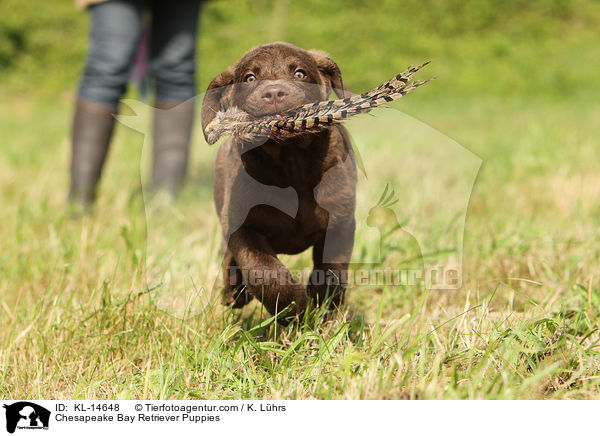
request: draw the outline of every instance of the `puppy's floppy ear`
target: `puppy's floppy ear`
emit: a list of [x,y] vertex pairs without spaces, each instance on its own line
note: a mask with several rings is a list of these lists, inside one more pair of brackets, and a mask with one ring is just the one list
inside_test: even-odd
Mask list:
[[206,138],[205,128],[214,118],[217,112],[225,109],[229,107],[231,103],[232,86],[234,78],[233,69],[229,67],[227,70],[220,74],[211,81],[204,96],[201,113],[201,119],[202,127],[205,138]]
[[347,97],[353,95],[353,94],[346,86],[343,82],[341,72],[337,64],[325,52],[318,50],[310,50],[309,53],[316,63],[319,70],[328,82],[329,87],[334,91],[339,98]]

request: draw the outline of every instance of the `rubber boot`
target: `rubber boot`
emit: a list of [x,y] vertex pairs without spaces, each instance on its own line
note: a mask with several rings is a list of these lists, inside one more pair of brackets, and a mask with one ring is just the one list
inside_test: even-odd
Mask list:
[[77,101],[73,124],[72,137],[71,182],[69,200],[73,203],[86,208],[92,205],[96,196],[96,188],[101,175],[115,124],[114,111],[100,104],[81,99]]
[[186,178],[189,155],[189,148],[194,115],[194,99],[175,105],[177,106],[157,103],[154,112],[154,129],[153,152],[152,185],[154,191],[165,190],[174,197]]

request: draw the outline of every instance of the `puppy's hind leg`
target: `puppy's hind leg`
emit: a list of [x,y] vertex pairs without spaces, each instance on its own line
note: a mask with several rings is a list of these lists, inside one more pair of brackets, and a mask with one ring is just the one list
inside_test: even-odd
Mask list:
[[222,296],[224,305],[230,305],[234,308],[241,308],[250,302],[254,297],[246,288],[243,278],[242,271],[235,260],[232,253],[228,248],[224,248],[223,263],[223,278],[224,284]]
[[314,268],[308,283],[307,290],[308,294],[317,306],[323,304],[327,299],[331,299],[332,309],[339,307],[344,303],[345,294],[348,278],[348,267],[354,242],[354,234],[355,224],[353,220],[349,220],[346,224],[328,229],[326,237],[313,247],[313,258]]

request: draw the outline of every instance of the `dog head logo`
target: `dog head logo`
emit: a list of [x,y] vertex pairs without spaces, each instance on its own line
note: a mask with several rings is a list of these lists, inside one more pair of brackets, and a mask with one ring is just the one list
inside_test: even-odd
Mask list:
[[[463,238],[470,197],[482,160],[455,141],[429,126],[397,110],[380,108],[375,115],[350,119],[345,124],[352,137],[347,158],[340,160],[323,173],[313,192],[301,192],[305,200],[312,193],[314,202],[331,216],[331,210],[350,210],[353,206],[341,207],[339,201],[352,201],[352,196],[341,195],[341,188],[351,193],[351,187],[344,182],[355,177],[345,176],[355,171],[357,182],[356,191],[354,244],[349,265],[350,272],[366,273],[369,283],[382,284],[378,271],[388,269],[401,278],[398,282],[438,290],[459,289],[462,283]],[[219,252],[226,253],[227,243],[254,207],[267,207],[281,212],[282,221],[294,218],[303,204],[292,186],[276,184],[247,171],[240,158],[249,149],[232,146],[232,141],[223,141],[219,151],[230,165],[216,167],[232,187],[222,196],[229,208],[220,221],[210,199],[214,190],[214,152],[203,149],[195,152],[198,174],[190,178],[188,189],[183,192],[183,201],[166,201],[151,190],[141,189],[146,222],[145,277],[163,310],[185,317],[192,311],[211,310],[223,285],[223,266]],[[118,117],[119,122],[131,129],[126,135],[141,135],[140,175],[142,180],[151,180],[150,164],[153,149],[150,122],[155,109],[139,101],[125,100],[129,113]],[[322,261],[335,260],[346,244],[348,232],[334,231],[329,220],[323,245]],[[304,267],[302,259],[292,267],[302,284],[308,281],[311,267]]]
[[48,429],[51,412],[43,407],[31,402],[17,402],[10,405],[2,405],[6,410],[6,428],[9,433],[14,433],[16,429]]

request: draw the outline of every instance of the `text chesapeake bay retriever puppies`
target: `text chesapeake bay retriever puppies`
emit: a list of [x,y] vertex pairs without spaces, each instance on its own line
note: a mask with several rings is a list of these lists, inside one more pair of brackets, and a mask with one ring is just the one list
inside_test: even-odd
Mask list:
[[[343,302],[348,266],[354,242],[356,167],[347,131],[340,124],[312,133],[274,132],[271,138],[252,141],[230,138],[220,146],[216,159],[214,198],[223,233],[224,277],[224,296],[226,303],[240,308],[255,297],[273,314],[295,303],[287,317],[303,314],[310,296],[317,305],[329,295],[336,306]],[[350,94],[344,86],[339,68],[324,52],[307,51],[285,43],[274,43],[253,48],[234,65],[216,77],[209,85],[202,107],[202,122],[203,130],[213,119],[216,113],[234,106],[254,116],[278,113],[303,104],[325,100],[333,90],[341,98]],[[314,267],[306,288],[296,281],[278,258],[277,254],[297,254],[311,247]]]

